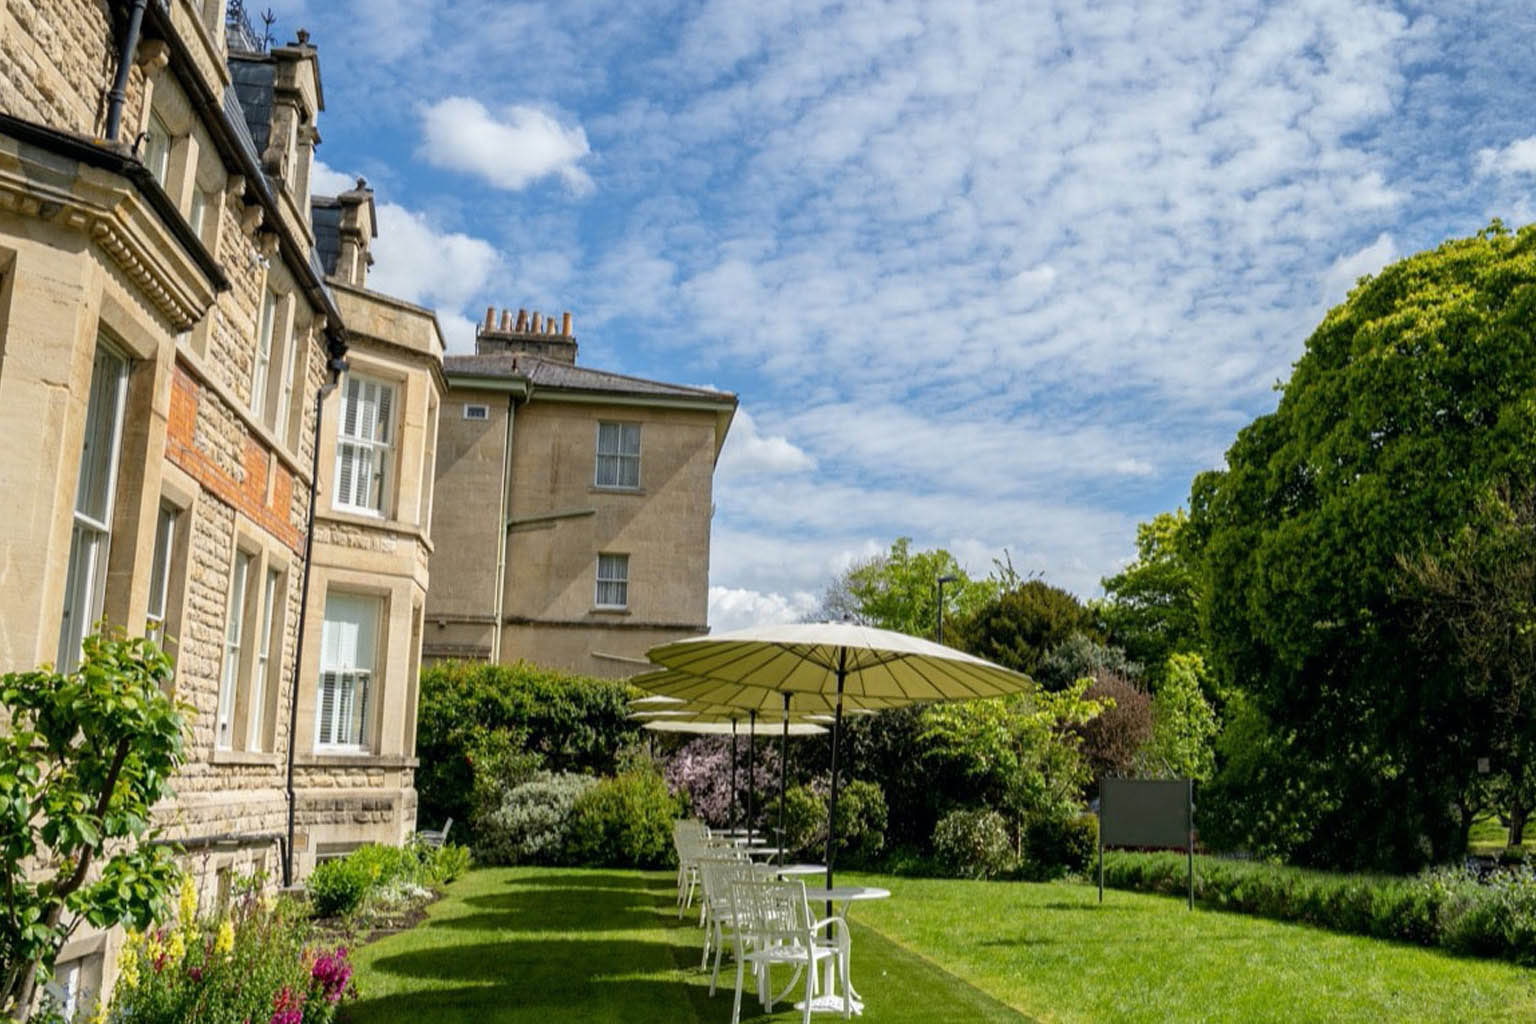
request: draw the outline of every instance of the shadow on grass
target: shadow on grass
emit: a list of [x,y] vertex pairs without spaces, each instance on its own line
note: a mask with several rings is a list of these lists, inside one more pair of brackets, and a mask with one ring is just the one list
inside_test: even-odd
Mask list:
[[607,889],[654,892],[658,894],[675,893],[673,877],[650,879],[637,879],[633,872],[625,872],[594,869],[589,871],[568,871],[557,873],[542,872],[538,874],[506,879],[503,884],[511,888],[568,888],[588,890],[595,889]]

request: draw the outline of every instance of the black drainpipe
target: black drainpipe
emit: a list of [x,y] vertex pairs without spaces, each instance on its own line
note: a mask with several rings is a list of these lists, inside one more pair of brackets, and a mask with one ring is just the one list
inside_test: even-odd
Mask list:
[[312,444],[312,460],[301,588],[301,601],[290,691],[290,713],[285,786],[287,809],[286,843],[283,848],[283,887],[288,888],[294,884],[293,865],[296,799],[294,785],[297,715],[297,707],[300,689],[300,678],[310,585],[314,525],[319,486],[319,458],[324,399],[337,385],[340,374],[348,368],[340,353],[345,350],[333,343],[329,348],[328,381],[316,392],[314,434]]
[[144,12],[147,5],[147,0],[133,0],[119,50],[119,59],[112,86],[108,94],[108,104],[104,134],[107,142],[116,142],[121,125],[122,113],[126,98],[126,91],[134,54],[138,44]]

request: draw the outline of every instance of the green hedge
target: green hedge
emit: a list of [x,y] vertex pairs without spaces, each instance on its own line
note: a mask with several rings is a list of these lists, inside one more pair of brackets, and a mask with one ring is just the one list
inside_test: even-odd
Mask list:
[[[1484,882],[1465,870],[1435,869],[1413,877],[1326,873],[1250,861],[1232,861],[1198,857],[1195,866],[1195,897],[1209,906],[1372,937],[1445,948],[1457,952],[1508,959],[1526,965],[1536,965],[1536,876],[1528,867],[1499,873]],[[1105,853],[1104,880],[1108,887],[1182,896],[1188,890],[1187,857],[1183,853]]]

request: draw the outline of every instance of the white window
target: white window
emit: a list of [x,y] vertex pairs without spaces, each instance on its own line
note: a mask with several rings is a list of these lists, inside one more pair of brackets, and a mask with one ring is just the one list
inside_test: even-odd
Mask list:
[[123,416],[129,367],[127,360],[103,346],[97,350],[92,372],[77,487],[57,664],[59,671],[71,671],[78,666],[82,641],[102,613]]
[[388,384],[349,374],[342,398],[335,479],[334,503],[337,508],[383,515],[393,435],[391,417],[394,401],[394,388]]
[[596,584],[596,605],[601,608],[627,608],[628,554],[599,554],[597,563]]
[[488,420],[489,412],[488,406],[483,404],[465,404],[463,407],[463,418],[466,420]]
[[327,596],[323,629],[320,674],[316,704],[316,747],[359,751],[367,749],[367,732],[372,680],[376,660],[381,602],[375,597],[331,592]]
[[640,425],[631,423],[600,422],[598,426],[595,483],[597,487],[638,488],[640,484]]
[[304,334],[296,328],[291,333],[285,349],[282,377],[279,383],[278,402],[275,412],[274,430],[281,443],[288,444],[288,425],[294,385],[294,377],[298,353],[304,343]]
[[233,723],[240,672],[240,655],[243,640],[247,585],[250,571],[254,559],[252,555],[237,551],[231,585],[216,726],[216,745],[218,749],[231,749],[234,730]]
[[247,749],[258,751],[264,748],[266,732],[266,709],[269,678],[274,661],[272,657],[274,640],[273,626],[277,601],[282,598],[281,571],[273,569],[267,572],[263,590],[257,642],[256,660],[252,681],[249,705],[249,723]]
[[250,407],[254,416],[261,418],[265,405],[265,396],[271,353],[274,324],[276,317],[276,296],[269,290],[264,290],[255,358],[253,368],[250,395]]
[[171,142],[170,132],[157,115],[151,112],[143,143],[143,161],[145,166],[160,185],[164,187],[167,179]]
[[166,620],[173,548],[179,511],[174,507],[161,505],[157,519],[154,550],[151,568],[149,597],[146,618],[146,635],[163,649],[165,645]]

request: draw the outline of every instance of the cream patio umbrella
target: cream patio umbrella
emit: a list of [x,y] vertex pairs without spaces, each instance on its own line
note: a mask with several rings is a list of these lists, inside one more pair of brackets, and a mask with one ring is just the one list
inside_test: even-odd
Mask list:
[[827,851],[827,887],[833,887],[835,854],[833,829],[839,789],[838,762],[844,707],[880,708],[918,702],[995,697],[1024,690],[1032,685],[1029,677],[966,653],[908,635],[849,623],[803,623],[762,626],[671,642],[649,649],[648,658],[669,670],[696,678],[688,683],[673,677],[648,686],[645,680],[663,675],[657,672],[630,681],[654,693],[753,707],[770,707],[772,699],[763,690],[780,695],[785,706],[811,711],[815,702],[826,701],[834,715]]

